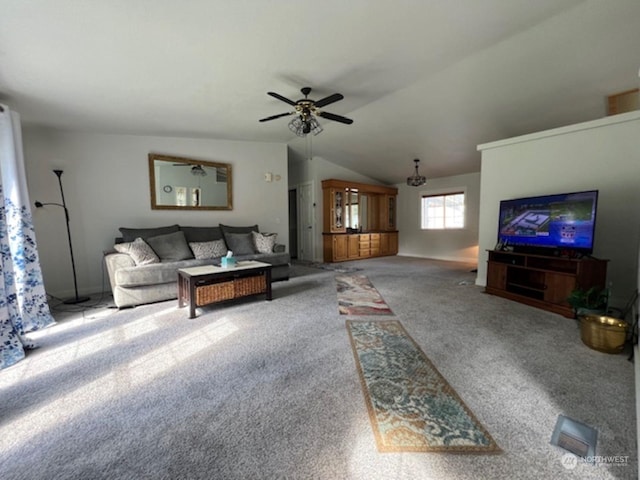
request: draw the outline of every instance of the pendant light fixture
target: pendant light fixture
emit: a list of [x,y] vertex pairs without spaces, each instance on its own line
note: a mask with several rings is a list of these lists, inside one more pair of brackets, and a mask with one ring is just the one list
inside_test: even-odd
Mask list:
[[419,159],[414,159],[415,165],[415,170],[412,176],[407,177],[407,185],[416,187],[424,185],[426,182],[426,178],[425,176],[421,176],[418,171],[418,165],[420,161]]

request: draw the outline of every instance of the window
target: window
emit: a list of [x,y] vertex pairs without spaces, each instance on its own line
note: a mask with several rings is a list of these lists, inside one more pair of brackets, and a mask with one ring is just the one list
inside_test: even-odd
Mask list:
[[464,191],[440,195],[426,195],[422,197],[422,203],[421,208],[422,212],[421,221],[421,229],[457,229],[464,228],[465,206],[465,196]]

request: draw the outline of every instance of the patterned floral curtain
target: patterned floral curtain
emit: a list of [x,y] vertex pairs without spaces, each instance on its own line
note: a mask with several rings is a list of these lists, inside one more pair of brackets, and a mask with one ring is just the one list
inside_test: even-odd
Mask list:
[[35,344],[26,337],[26,333],[42,328],[54,323],[48,305],[41,272],[27,188],[22,145],[22,139],[19,115],[0,104],[0,369],[10,366],[25,357],[25,349],[36,348]]

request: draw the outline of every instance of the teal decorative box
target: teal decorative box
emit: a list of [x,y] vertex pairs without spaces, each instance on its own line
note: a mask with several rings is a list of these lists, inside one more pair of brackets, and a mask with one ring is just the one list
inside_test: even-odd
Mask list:
[[222,257],[221,260],[221,266],[224,267],[234,267],[236,264],[236,259],[233,257]]

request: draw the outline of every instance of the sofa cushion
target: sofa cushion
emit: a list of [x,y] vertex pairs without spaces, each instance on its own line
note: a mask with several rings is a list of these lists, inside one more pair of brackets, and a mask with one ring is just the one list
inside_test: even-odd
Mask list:
[[253,231],[259,232],[259,228],[257,224],[250,226],[231,226],[227,225],[219,224],[219,226],[223,234],[231,233],[235,234],[240,233],[249,233]]
[[277,237],[276,233],[263,234],[258,232],[251,232],[254,245],[254,248],[257,253],[271,253],[273,252]]
[[210,259],[222,257],[227,254],[227,247],[223,239],[206,242],[190,242],[189,245],[196,259]]
[[141,238],[145,240],[150,237],[176,232],[180,229],[178,225],[174,225],[162,227],[148,228],[134,228],[120,227],[119,230],[122,234],[123,242],[133,242],[137,238]]
[[270,264],[274,266],[274,267],[288,265],[290,262],[290,257],[289,253],[270,253],[268,254],[254,253],[252,254],[244,255],[237,257],[237,261],[245,261],[250,260],[257,261]]
[[195,242],[208,242],[223,239],[223,235],[220,226],[210,227],[197,227],[181,226],[180,230],[184,232],[185,237],[188,243]]
[[159,257],[161,262],[173,262],[193,258],[193,254],[189,247],[185,238],[184,232],[180,231],[172,233],[150,237],[146,240],[147,242]]
[[252,231],[259,232],[258,225],[246,226],[231,226],[227,225],[219,224],[223,237],[229,248],[230,249],[229,245],[229,241],[227,237],[230,234],[250,234]]
[[160,261],[158,257],[151,247],[141,238],[136,238],[134,241],[117,244],[113,247],[117,252],[128,254],[133,259],[136,265],[145,265],[159,263]]
[[249,233],[225,233],[225,241],[228,249],[232,251],[234,256],[245,255],[251,254],[255,253],[255,249],[251,232]]
[[176,282],[176,290],[177,288],[178,269],[209,264],[211,264],[211,260],[201,260],[191,259],[178,262],[170,262],[160,263],[131,267],[120,268],[115,273],[115,281],[118,286],[123,287],[137,287],[151,285],[157,285],[172,282]]

